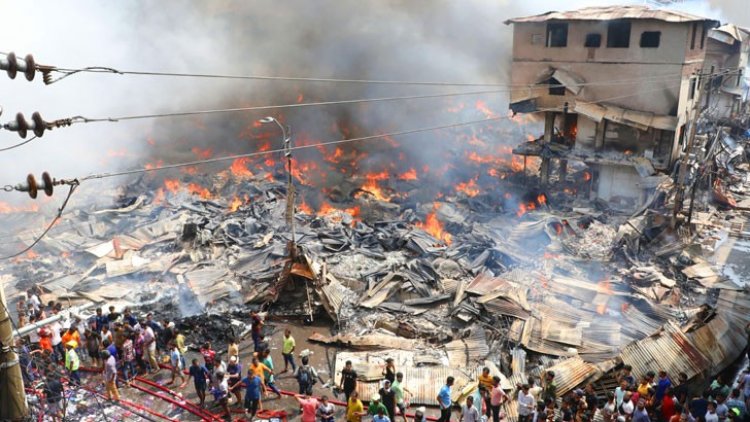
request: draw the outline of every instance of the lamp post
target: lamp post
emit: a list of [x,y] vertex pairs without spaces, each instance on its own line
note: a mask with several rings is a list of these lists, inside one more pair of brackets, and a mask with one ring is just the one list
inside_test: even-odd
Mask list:
[[275,123],[281,131],[284,147],[284,154],[287,160],[287,202],[286,217],[291,233],[292,251],[296,243],[296,239],[294,221],[294,212],[295,194],[293,182],[292,169],[293,164],[292,159],[291,132],[291,128],[282,124],[274,117],[269,116],[258,120],[262,123]]

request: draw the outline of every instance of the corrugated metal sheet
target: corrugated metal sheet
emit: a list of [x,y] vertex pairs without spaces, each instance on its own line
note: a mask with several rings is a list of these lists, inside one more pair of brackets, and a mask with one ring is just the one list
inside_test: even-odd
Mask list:
[[490,352],[483,329],[475,329],[469,337],[450,342],[444,345],[451,367],[462,367],[469,366],[473,363],[477,363],[484,360]]
[[669,374],[677,374],[684,371],[690,379],[709,368],[711,362],[693,344],[679,328],[671,322],[665,324],[662,331],[649,337],[634,342],[625,347],[620,356],[624,363],[632,365],[633,369],[633,375],[639,380],[650,370],[664,370]]
[[561,396],[581,385],[598,372],[597,366],[586,362],[579,357],[571,357],[553,366],[546,368],[545,371],[554,371],[555,375],[555,382],[557,386],[557,395]]
[[551,20],[559,20],[600,21],[620,19],[648,19],[657,20],[674,23],[680,23],[702,21],[714,21],[711,19],[675,10],[663,9],[653,9],[646,6],[632,5],[630,6],[621,6],[589,7],[571,11],[563,12],[552,11],[537,15],[516,18],[505,21],[506,24],[517,23],[528,23],[543,22]]

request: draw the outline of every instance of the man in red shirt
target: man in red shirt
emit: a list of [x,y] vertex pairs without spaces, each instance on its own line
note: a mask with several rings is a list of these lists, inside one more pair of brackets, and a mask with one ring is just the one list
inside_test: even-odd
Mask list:
[[216,353],[211,347],[210,342],[206,342],[200,349],[200,353],[204,359],[205,367],[210,371],[208,372],[213,372]]
[[672,416],[676,413],[675,408],[675,403],[673,395],[673,389],[670,387],[668,387],[665,392],[661,402],[661,406],[662,420],[669,421]]

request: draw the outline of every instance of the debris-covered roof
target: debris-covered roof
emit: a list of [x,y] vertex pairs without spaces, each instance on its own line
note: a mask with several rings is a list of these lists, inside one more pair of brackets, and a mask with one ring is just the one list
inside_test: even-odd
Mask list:
[[543,22],[551,20],[603,21],[618,19],[650,19],[673,23],[681,23],[701,21],[714,21],[711,19],[675,10],[661,9],[653,9],[645,6],[633,5],[628,6],[619,6],[589,7],[576,10],[563,12],[551,11],[536,15],[516,18],[505,21],[505,24],[518,23],[530,23]]

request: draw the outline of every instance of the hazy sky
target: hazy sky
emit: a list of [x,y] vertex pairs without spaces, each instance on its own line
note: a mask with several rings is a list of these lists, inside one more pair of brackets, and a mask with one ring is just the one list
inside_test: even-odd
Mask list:
[[[83,1],[32,1],[0,0],[3,22],[0,26],[0,52],[32,53],[39,63],[71,67],[100,65],[122,69],[235,74],[279,74],[296,76],[456,81],[505,83],[508,79],[510,28],[501,22],[514,16],[617,2],[600,1],[416,0],[347,1],[341,0],[292,0],[178,2],[173,0],[119,2]],[[37,110],[48,120],[77,115],[97,117],[274,103],[273,93],[278,90],[278,101],[288,102],[288,84],[269,87],[267,82],[226,81],[82,74],[47,87],[39,79],[29,84],[21,75],[14,81],[0,75],[0,121],[7,122],[20,110],[28,117]],[[125,167],[143,167],[146,155],[153,160],[164,154],[167,161],[189,157],[173,139],[195,130],[188,119],[168,121],[147,121],[77,125],[48,132],[42,139],[12,151],[1,153],[0,184],[17,183],[29,172],[39,174],[46,169],[58,177],[69,177]],[[417,94],[431,92],[445,92],[445,88],[385,87],[359,87],[349,92],[336,85],[318,86],[293,86],[294,93],[310,91],[315,99]],[[714,9],[706,2],[688,2],[680,7],[725,21],[723,13],[749,25],[747,0],[709,0]],[[20,141],[15,133],[0,131],[0,146]],[[502,96],[487,99],[496,108],[507,107]],[[237,116],[209,122],[232,127]],[[310,110],[308,123],[313,126],[320,112]],[[392,110],[393,105],[373,105],[373,110]],[[158,150],[146,143],[149,136],[160,144]],[[430,102],[420,102],[413,107],[431,107]],[[401,129],[409,129],[408,122],[399,123]]]

